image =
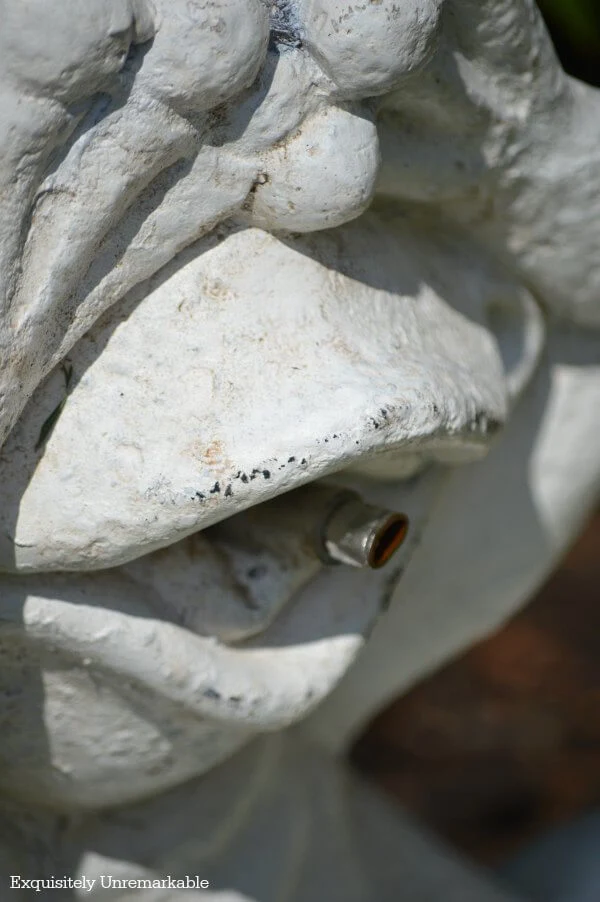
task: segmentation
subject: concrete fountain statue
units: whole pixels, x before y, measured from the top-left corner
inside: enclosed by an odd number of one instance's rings
[[[600,486],[600,230],[600,94],[563,74],[532,0],[135,0],[0,0],[0,434],[0,861],[15,890],[67,898],[199,899],[314,902],[506,898],[419,833],[345,773],[340,755],[374,711],[433,667],[493,628],[530,596],[582,525]],[[210,884],[183,888],[152,884],[192,873]]]

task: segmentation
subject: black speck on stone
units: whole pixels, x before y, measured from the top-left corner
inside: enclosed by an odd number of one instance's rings
[[[231,497],[233,496],[233,492],[232,487],[231,485],[228,485],[225,491],[224,496],[225,497]]]
[[[202,493],[198,491],[197,490],[195,497],[199,499],[199,500],[203,500],[205,499],[205,495]]]
[[[307,463],[307,462],[306,458],[302,458],[301,463],[301,465],[306,465]]]
[[[291,0],[270,0],[270,48],[274,49],[279,45],[285,45],[297,48],[302,46],[299,18],[295,3]]]
[[[221,489],[220,487],[220,483],[217,481],[214,485],[212,489],[210,489],[210,494],[213,494],[220,493]]]
[[[267,571],[267,567],[263,564],[259,564],[252,567],[247,570],[247,574],[248,578],[253,579],[258,579],[266,575]]]
[[[271,474],[269,470],[268,469],[264,469],[262,472],[263,477],[267,480],[270,479]]]
[[[219,700],[221,697],[220,693],[212,687],[203,690],[203,696],[209,699]]]
[[[295,456],[292,456],[288,458],[288,464],[295,462],[296,460]]]
[[[243,701],[243,697],[238,695],[232,695],[231,697],[230,695],[228,701],[233,704],[238,704],[242,702]]]
[[[249,479],[247,474],[246,473],[242,473],[241,477],[240,477],[242,482],[245,484],[248,483]]]

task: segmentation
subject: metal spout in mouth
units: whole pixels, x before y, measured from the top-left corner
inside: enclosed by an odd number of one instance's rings
[[[391,511],[365,503],[355,492],[340,492],[322,523],[320,535],[321,548],[320,555],[327,564],[341,563],[360,568],[378,569],[386,565],[402,545],[407,535],[409,523],[408,518],[405,514]]]
[[[269,589],[284,595],[295,591],[325,565],[344,564],[354,567],[378,569],[387,564],[403,543],[408,530],[407,516],[365,502],[355,491],[321,483],[314,483],[249,509],[206,530],[206,535],[228,558],[239,582],[246,583],[245,572],[264,570],[269,576]],[[262,596],[268,590],[251,579],[247,591],[257,592]]]

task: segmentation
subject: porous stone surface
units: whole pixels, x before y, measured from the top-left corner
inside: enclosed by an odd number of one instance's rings
[[[127,0],[88,4],[74,0],[60,6],[58,21],[47,4],[5,5],[2,41],[2,233],[0,237],[3,320],[2,436],[7,434],[37,384],[106,308],[236,211],[269,230],[309,231],[337,225],[359,214],[373,197],[381,143],[382,166],[376,190],[399,203],[416,202],[474,230],[532,283],[548,304],[581,321],[597,321],[597,193],[598,99],[592,91],[563,76],[531,0],[475,3],[463,0],[360,3],[348,8],[329,0],[274,4],[270,45],[268,7],[259,0],[150,2]]]
[[[205,249],[119,308],[119,317],[105,317],[80,341],[67,358],[71,381],[65,389],[65,369],[58,369],[34,397],[5,446],[0,459],[0,567],[17,570],[93,569],[115,565],[161,547],[270,497],[375,455],[408,451],[430,461],[452,448],[465,456],[481,454],[504,421],[508,404],[507,374],[492,327],[498,304],[514,310],[515,330],[529,326],[527,292],[488,261],[467,252],[454,256],[434,236],[414,236],[402,221],[386,221],[372,215],[319,239],[278,239],[258,229],[245,229],[207,240]],[[44,423],[68,393],[66,403],[49,438],[39,444]],[[534,365],[535,347],[527,360],[510,361],[510,367]],[[468,289],[458,291],[450,283],[451,275]]]

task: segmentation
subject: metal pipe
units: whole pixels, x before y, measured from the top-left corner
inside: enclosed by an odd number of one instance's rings
[[[402,545],[408,530],[407,515],[368,504],[354,491],[321,483],[314,483],[253,507],[211,528],[207,533],[213,540],[246,549],[256,555],[265,553],[275,558],[289,575],[297,570],[312,569],[311,561],[332,565],[340,563],[355,567],[377,569],[385,565]]]
[[[386,565],[404,542],[408,529],[408,517],[404,514],[394,512],[365,503],[356,493],[348,491],[339,494],[338,501],[324,521],[321,530],[321,539],[326,563],[342,563],[353,567],[378,569]]]

